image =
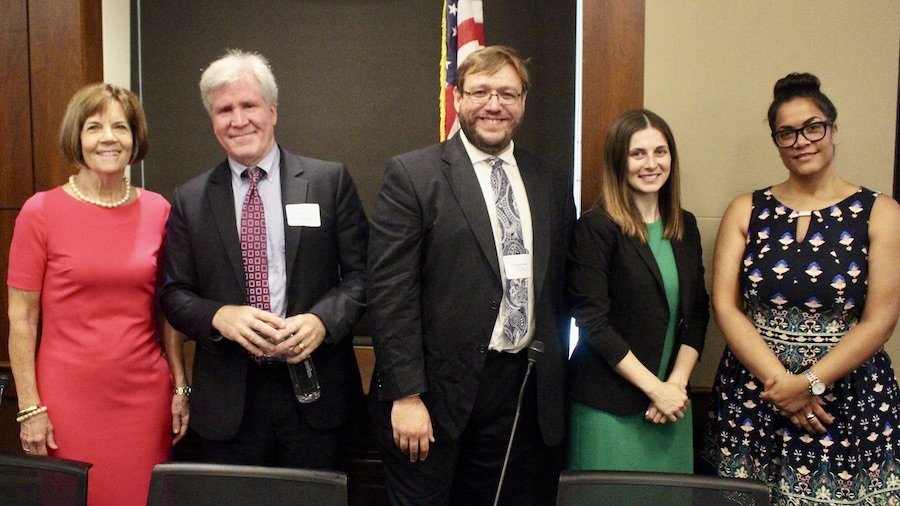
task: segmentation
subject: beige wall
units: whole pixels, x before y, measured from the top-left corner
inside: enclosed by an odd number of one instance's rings
[[[683,205],[697,215],[703,240],[706,268],[710,271],[715,236],[721,216],[732,197],[784,180],[787,174],[769,137],[766,114],[775,80],[793,71],[806,71],[816,74],[838,110],[839,135],[836,161],[840,173],[848,180],[889,193],[892,186],[900,40],[900,0],[841,1],[707,0],[646,0],[645,105],[667,119],[678,141],[683,171]],[[720,332],[713,322],[708,337],[707,346],[693,380],[699,386],[710,386],[724,346]],[[896,331],[887,348],[895,363],[900,363],[900,332]]]
[[[139,93],[137,89],[132,89],[130,64],[131,59],[130,36],[130,0],[102,0],[101,7],[102,19],[103,82],[115,84]],[[126,176],[131,177],[131,165],[126,170]]]
[[[130,89],[131,81],[130,58],[130,0],[102,0],[101,6],[102,12],[104,81]]]

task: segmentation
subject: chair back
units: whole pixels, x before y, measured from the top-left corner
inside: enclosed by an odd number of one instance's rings
[[[82,506],[87,504],[88,471],[92,464],[50,457],[0,454],[0,503],[21,506]]]
[[[155,466],[152,473],[148,502],[148,506],[177,506],[181,505],[204,506],[257,504],[262,506],[299,505],[347,506],[347,474],[338,472],[298,469],[195,463],[164,463]]]
[[[701,475],[639,472],[587,471],[563,471],[560,476],[557,500],[557,506],[602,505],[628,506],[664,504],[674,506],[704,506],[709,505],[764,506],[770,504],[769,488],[760,481]]]

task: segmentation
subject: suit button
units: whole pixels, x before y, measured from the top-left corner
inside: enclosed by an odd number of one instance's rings
[[[479,353],[483,354],[487,352],[489,346],[482,344],[478,346],[478,349]]]
[[[496,300],[492,300],[491,303],[491,309],[494,310],[498,310],[500,306],[500,301]]]

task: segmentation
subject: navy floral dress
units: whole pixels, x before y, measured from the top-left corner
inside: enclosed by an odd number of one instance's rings
[[[774,504],[849,504],[882,505],[900,502],[900,464],[896,457],[900,412],[898,388],[890,359],[883,349],[823,393],[824,409],[836,418],[825,435],[809,434],[779,414],[775,407],[759,398],[764,386],[726,349],[719,367],[714,387],[704,455],[722,476],[759,479],[772,487]],[[745,313],[788,371],[799,374],[817,362],[859,321],[866,300],[870,212],[877,193],[864,188],[829,208],[808,212],[795,211],[779,203],[769,189],[755,191],[740,281]],[[810,215],[809,229],[802,241],[795,238],[798,216]]]

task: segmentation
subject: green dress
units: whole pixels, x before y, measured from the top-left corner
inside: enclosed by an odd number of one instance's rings
[[[571,407],[569,469],[580,470],[652,471],[656,472],[693,473],[692,414],[689,406],[683,418],[674,423],[656,424],[645,421],[643,413],[622,416],[612,414],[574,401]],[[648,243],[661,273],[669,308],[670,317],[660,362],[657,366],[657,375],[661,380],[665,380],[666,368],[674,351],[676,325],[678,320],[679,290],[678,272],[670,242],[663,238],[663,221],[648,224]]]

